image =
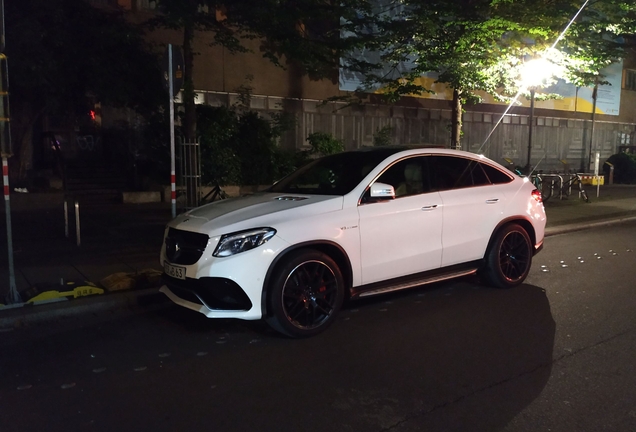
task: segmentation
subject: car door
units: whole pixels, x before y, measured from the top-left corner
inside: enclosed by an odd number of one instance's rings
[[[443,155],[435,155],[432,159],[435,170],[433,181],[433,187],[439,191],[443,205],[442,267],[477,260],[483,258],[490,237],[494,229],[501,219],[506,203],[506,187],[501,184],[494,184],[489,179],[481,163],[472,159],[457,156]]]
[[[374,200],[370,199],[368,189],[358,206],[361,252],[361,263],[362,283],[367,284],[433,269],[439,268],[441,263],[442,210],[439,193],[431,191],[426,156],[407,157],[396,162],[380,175],[376,182],[386,183],[395,187],[396,195],[394,199]]]

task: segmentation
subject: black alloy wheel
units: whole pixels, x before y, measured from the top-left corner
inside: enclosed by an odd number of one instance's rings
[[[279,269],[271,287],[270,296],[270,308],[272,317],[268,318],[268,322],[275,330],[292,337],[305,337],[314,335],[323,331],[332,323],[342,304],[344,295],[344,283],[340,270],[334,261],[327,255],[315,250],[303,250]]]
[[[501,288],[510,288],[518,285],[522,283],[528,275],[531,265],[533,252],[530,237],[523,227],[517,224],[510,224],[503,227],[496,235],[485,258],[485,266],[480,273],[487,283],[493,286]]]

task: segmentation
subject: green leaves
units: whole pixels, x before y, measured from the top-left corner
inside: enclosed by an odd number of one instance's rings
[[[366,26],[372,31],[365,34],[356,33],[349,39],[356,39],[365,49],[375,51],[377,56],[367,55],[364,61],[349,58],[345,65],[351,70],[364,73],[367,79],[362,87],[368,89],[383,86],[389,99],[408,94],[421,94],[427,90],[418,78],[426,73],[435,73],[438,77],[436,82],[443,82],[467,95],[479,91],[496,94],[499,88],[508,88],[513,83],[517,59],[537,55],[552,45],[580,7],[580,2],[568,1],[554,2],[550,0],[434,1],[403,0],[382,2],[385,7],[382,14],[376,17],[366,16],[374,24]],[[625,46],[620,37],[636,32],[636,3],[617,0],[602,0],[589,3],[557,46],[563,53],[564,78],[579,85],[591,85],[601,69],[620,58],[624,53]]]

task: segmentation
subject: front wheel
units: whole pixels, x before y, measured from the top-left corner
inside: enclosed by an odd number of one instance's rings
[[[277,270],[270,286],[269,297],[270,316],[266,320],[272,328],[286,335],[293,337],[306,337],[315,335],[325,330],[334,320],[343,303],[344,293],[344,280],[338,266],[327,254],[311,249],[303,249],[294,254],[294,257],[283,263]]]
[[[505,226],[497,232],[489,249],[486,254],[485,261],[485,265],[480,274],[487,284],[500,288],[510,288],[518,285],[522,283],[528,275],[531,265],[533,252],[530,237],[524,228],[517,224],[510,224]]]

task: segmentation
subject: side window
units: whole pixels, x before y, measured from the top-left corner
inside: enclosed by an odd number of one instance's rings
[[[413,157],[399,161],[387,169],[376,181],[394,186],[395,192],[395,197],[397,198],[425,193],[431,190],[429,182],[426,160],[426,157]],[[369,202],[368,189],[362,201]]]
[[[512,177],[500,170],[490,165],[486,164],[481,164],[481,165],[489,179],[491,183],[496,184],[501,184],[508,183],[512,181]]]
[[[443,191],[444,190],[456,189],[475,186],[487,185],[492,184],[484,171],[480,163],[469,159],[451,156],[434,156],[433,163],[435,167],[434,183],[437,190]]]

